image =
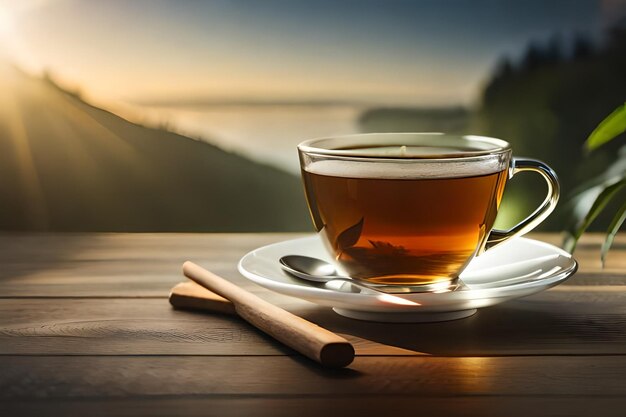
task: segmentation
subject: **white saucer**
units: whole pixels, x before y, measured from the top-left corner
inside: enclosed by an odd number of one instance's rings
[[[515,238],[486,252],[473,260],[460,277],[463,285],[452,291],[392,294],[408,301],[404,303],[389,302],[389,296],[373,292],[353,292],[354,288],[341,287],[332,289],[295,278],[282,271],[278,259],[285,255],[305,255],[333,262],[317,235],[307,237],[280,242],[259,248],[245,255],[239,262],[238,269],[245,277],[258,284],[279,293],[307,300],[320,305],[332,307],[337,314],[356,319],[386,322],[427,322],[451,320],[467,317],[475,313],[476,309],[493,305],[539,292],[559,284],[572,275],[577,270],[577,262],[568,252],[549,244],[526,238]]]

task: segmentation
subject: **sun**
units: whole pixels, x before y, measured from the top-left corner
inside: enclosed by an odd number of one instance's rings
[[[11,12],[4,6],[0,3],[0,42],[6,43],[13,33],[14,31],[14,18]]]

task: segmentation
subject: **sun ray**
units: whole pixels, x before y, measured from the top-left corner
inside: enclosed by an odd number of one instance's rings
[[[39,230],[45,230],[49,228],[49,216],[47,204],[40,177],[34,158],[26,125],[23,115],[20,111],[17,98],[11,91],[4,91],[10,95],[4,99],[5,123],[8,130],[8,139],[13,151],[14,161],[16,165],[16,174],[22,198],[21,204],[30,227]]]

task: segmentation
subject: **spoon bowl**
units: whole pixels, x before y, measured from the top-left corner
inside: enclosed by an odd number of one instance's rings
[[[304,280],[325,284],[330,288],[337,290],[342,290],[345,284],[349,284],[351,292],[368,292],[376,294],[379,299],[392,304],[403,305],[418,305],[420,304],[409,300],[389,294],[385,292],[357,282],[350,278],[345,276],[338,275],[336,269],[332,264],[316,258],[306,256],[294,255],[287,255],[280,258],[279,261],[283,270],[291,275]]]
[[[280,258],[279,261],[283,270],[299,278],[315,282],[327,282],[334,279],[351,279],[347,277],[339,275],[333,265],[320,259],[306,256],[294,255],[288,255]]]
[[[382,285],[376,286],[364,284],[349,277],[338,274],[335,267],[331,264],[327,262],[317,258],[299,255],[286,255],[279,259],[282,269],[289,274],[298,278],[309,281],[320,283],[333,284],[348,283],[355,288],[383,294],[398,293],[402,293],[444,291],[451,291],[459,289],[464,286],[460,280],[455,280],[451,282],[441,283],[430,285],[423,285],[419,287],[404,287],[400,286],[394,287]]]

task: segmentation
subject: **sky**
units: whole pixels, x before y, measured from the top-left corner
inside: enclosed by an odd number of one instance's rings
[[[440,106],[454,104],[468,104],[475,100],[490,72],[502,55],[519,56],[530,40],[546,42],[556,34],[566,41],[579,33],[599,40],[602,29],[625,11],[623,0],[421,0],[320,0],[316,1],[266,0],[163,1],[159,0],[0,0],[0,35],[8,55],[29,71],[40,72],[45,69],[64,82],[94,98],[127,102],[152,102],[198,100],[336,100]]]

